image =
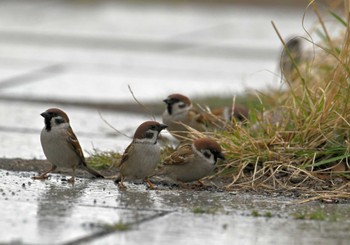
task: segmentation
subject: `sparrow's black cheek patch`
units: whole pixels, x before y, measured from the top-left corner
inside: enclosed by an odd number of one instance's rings
[[[51,129],[51,118],[45,117],[45,129],[48,131],[52,130]]]
[[[211,154],[209,152],[205,151],[204,150],[203,154],[206,158],[210,159],[211,158]]]
[[[167,105],[167,110],[170,116],[172,113],[172,105],[170,104]]]
[[[146,132],[145,134],[145,138],[150,139],[152,139],[154,137],[154,133],[150,132]]]

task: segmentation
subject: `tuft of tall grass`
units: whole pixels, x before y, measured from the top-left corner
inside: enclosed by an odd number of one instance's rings
[[[296,188],[311,180],[317,183],[334,176],[349,177],[350,143],[350,50],[349,23],[334,12],[330,12],[342,33],[339,37],[331,38],[324,22],[316,6],[312,8],[318,17],[320,27],[318,31],[321,41],[317,43],[305,37],[304,40],[313,44],[314,48],[311,57],[306,57],[296,60],[276,28],[277,33],[281,40],[292,65],[291,74],[285,74],[284,81],[288,88],[263,95],[270,98],[262,100],[258,109],[251,108],[250,125],[244,126],[234,123],[222,131],[217,131],[212,135],[222,146],[229,160],[218,166],[217,176],[225,176],[231,179],[228,188],[234,185],[250,188]],[[263,104],[271,100],[272,104]],[[295,179],[300,179],[296,183]]]

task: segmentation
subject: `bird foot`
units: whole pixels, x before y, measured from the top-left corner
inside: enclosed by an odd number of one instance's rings
[[[75,179],[76,178],[72,177],[68,179],[67,182],[73,184],[75,183]]]
[[[118,184],[120,190],[122,191],[128,188],[122,183],[124,182],[120,181]]]
[[[145,181],[147,185],[149,188],[149,189],[154,190],[155,188],[152,182],[147,178],[146,180],[145,178]]]
[[[32,179],[37,180],[43,180],[48,179],[49,175],[45,174],[44,174],[37,176],[33,176]]]

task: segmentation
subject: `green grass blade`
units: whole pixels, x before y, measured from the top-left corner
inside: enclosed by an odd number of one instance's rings
[[[331,11],[329,11],[332,16],[337,20],[345,27],[347,27],[347,22],[344,20],[338,15],[334,12],[330,10]]]
[[[350,154],[345,154],[347,155],[336,156],[338,157],[333,157],[328,159],[322,160],[314,164],[311,164],[304,167],[313,167],[311,166],[315,167],[324,165],[330,163],[334,162],[350,157]]]

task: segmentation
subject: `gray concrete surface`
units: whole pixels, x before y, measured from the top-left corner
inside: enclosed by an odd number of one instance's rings
[[[34,181],[29,178],[36,173],[28,172],[11,172],[0,170],[0,244],[216,244],[220,245],[235,244],[347,244],[350,237],[349,206],[345,204],[326,204],[316,203],[300,205],[295,204],[295,200],[282,196],[263,196],[263,195],[232,192],[200,191],[180,189],[170,189],[166,186],[158,185],[156,190],[147,190],[145,186],[126,182],[128,189],[121,192],[111,181],[103,180],[78,179],[74,186],[62,180],[62,175],[55,174],[47,181]],[[325,220],[299,220],[294,218],[296,214],[313,212],[319,210],[325,213]],[[257,212],[262,216],[258,217],[253,212]],[[337,222],[333,221],[333,217],[337,217]]]
[[[170,93],[181,92],[190,96],[211,94],[234,95],[248,89],[264,90],[269,86],[275,88],[280,87],[277,61],[281,46],[271,26],[270,20],[275,21],[283,36],[303,35],[301,20],[304,11],[301,7],[288,9],[277,7],[259,8],[240,5],[202,5],[179,3],[168,4],[120,1],[59,1],[37,0],[14,1],[0,1],[0,155],[4,157],[44,158],[39,141],[39,133],[43,125],[40,113],[50,107],[60,105],[51,101],[66,102],[65,109],[71,117],[72,125],[84,149],[88,152],[94,149],[122,151],[131,140],[117,134],[102,121],[96,109],[68,106],[74,102],[99,102],[118,103],[133,100],[126,85],[131,85],[137,98],[142,101],[160,101]],[[29,178],[36,173],[24,172],[11,172],[0,170],[0,244],[219,244],[349,244],[349,208],[347,204],[324,204],[294,205],[294,199],[229,192],[182,190],[158,186],[158,190],[146,190],[144,186],[128,183],[128,190],[121,193],[111,181],[80,179],[73,186],[61,180],[62,176],[54,174],[48,181],[34,181]],[[116,128],[131,136],[138,123],[150,118],[148,111],[141,115],[102,111],[103,116]],[[327,215],[326,221],[308,220],[296,220],[292,214],[300,212],[310,212],[320,210]],[[308,28],[312,24],[314,17],[308,13],[305,24]],[[258,218],[251,214],[255,211],[263,215]],[[332,221],[332,216],[337,217],[337,222]],[[39,100],[43,103],[29,103]],[[194,210],[204,212],[199,215]],[[119,228],[110,229],[117,224]]]

